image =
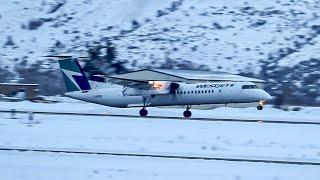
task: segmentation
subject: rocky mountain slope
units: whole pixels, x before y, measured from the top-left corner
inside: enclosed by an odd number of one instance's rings
[[[145,67],[177,68],[182,69],[209,69],[241,74],[264,79],[268,81],[267,89],[274,95],[286,97],[286,102],[298,101],[305,104],[314,104],[320,95],[320,57],[319,53],[320,37],[319,12],[320,0],[259,0],[255,1],[237,0],[231,2],[223,0],[163,0],[159,1],[137,0],[120,0],[116,1],[94,0],[73,1],[69,0],[34,0],[12,1],[1,1],[0,18],[0,52],[0,61],[1,69],[6,70],[0,74],[2,78],[14,76],[29,68],[37,68],[55,71],[56,65],[52,62],[40,57],[52,53],[60,53],[85,54],[89,46],[96,46],[94,42],[98,42],[107,40],[113,43],[117,51],[117,59],[127,62],[126,67],[130,69]]]

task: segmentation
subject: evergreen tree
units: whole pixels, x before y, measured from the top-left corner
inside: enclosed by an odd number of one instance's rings
[[[118,60],[117,58],[117,54],[116,49],[112,42],[106,39],[103,43],[107,45],[103,46],[101,42],[96,45],[92,47],[88,47],[88,50],[89,58],[86,62],[84,68],[85,73],[89,76],[87,77],[92,77],[97,74],[102,75],[110,75],[115,74],[124,73],[128,71],[125,65],[126,62]]]

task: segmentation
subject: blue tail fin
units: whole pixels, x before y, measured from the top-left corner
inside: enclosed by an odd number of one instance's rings
[[[78,61],[70,57],[64,57],[58,61],[59,63],[60,68],[62,72],[66,87],[68,92],[78,91],[82,91],[91,90],[91,88],[90,84],[81,67]]]

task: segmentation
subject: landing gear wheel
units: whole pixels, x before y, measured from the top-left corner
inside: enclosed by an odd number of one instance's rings
[[[187,118],[191,117],[192,114],[191,111],[187,110],[183,112],[184,117]]]
[[[140,116],[144,117],[147,116],[148,112],[146,109],[141,109],[139,112]]]
[[[263,106],[259,105],[257,106],[257,110],[262,110],[263,108]]]

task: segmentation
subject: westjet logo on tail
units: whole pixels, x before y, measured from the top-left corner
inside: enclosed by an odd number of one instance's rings
[[[81,69],[81,68],[78,62],[73,60],[60,60],[59,62],[61,69],[62,73],[66,83],[66,87],[69,93],[70,92],[75,91],[80,91],[89,90],[92,88],[91,87],[88,80],[85,76]]]
[[[80,77],[83,75],[80,73],[74,72],[69,70],[63,69],[60,70],[62,71],[64,76],[66,76],[67,79],[72,82],[73,85],[77,87],[78,90],[82,89],[79,87],[77,81],[76,83],[76,78],[73,77]]]

